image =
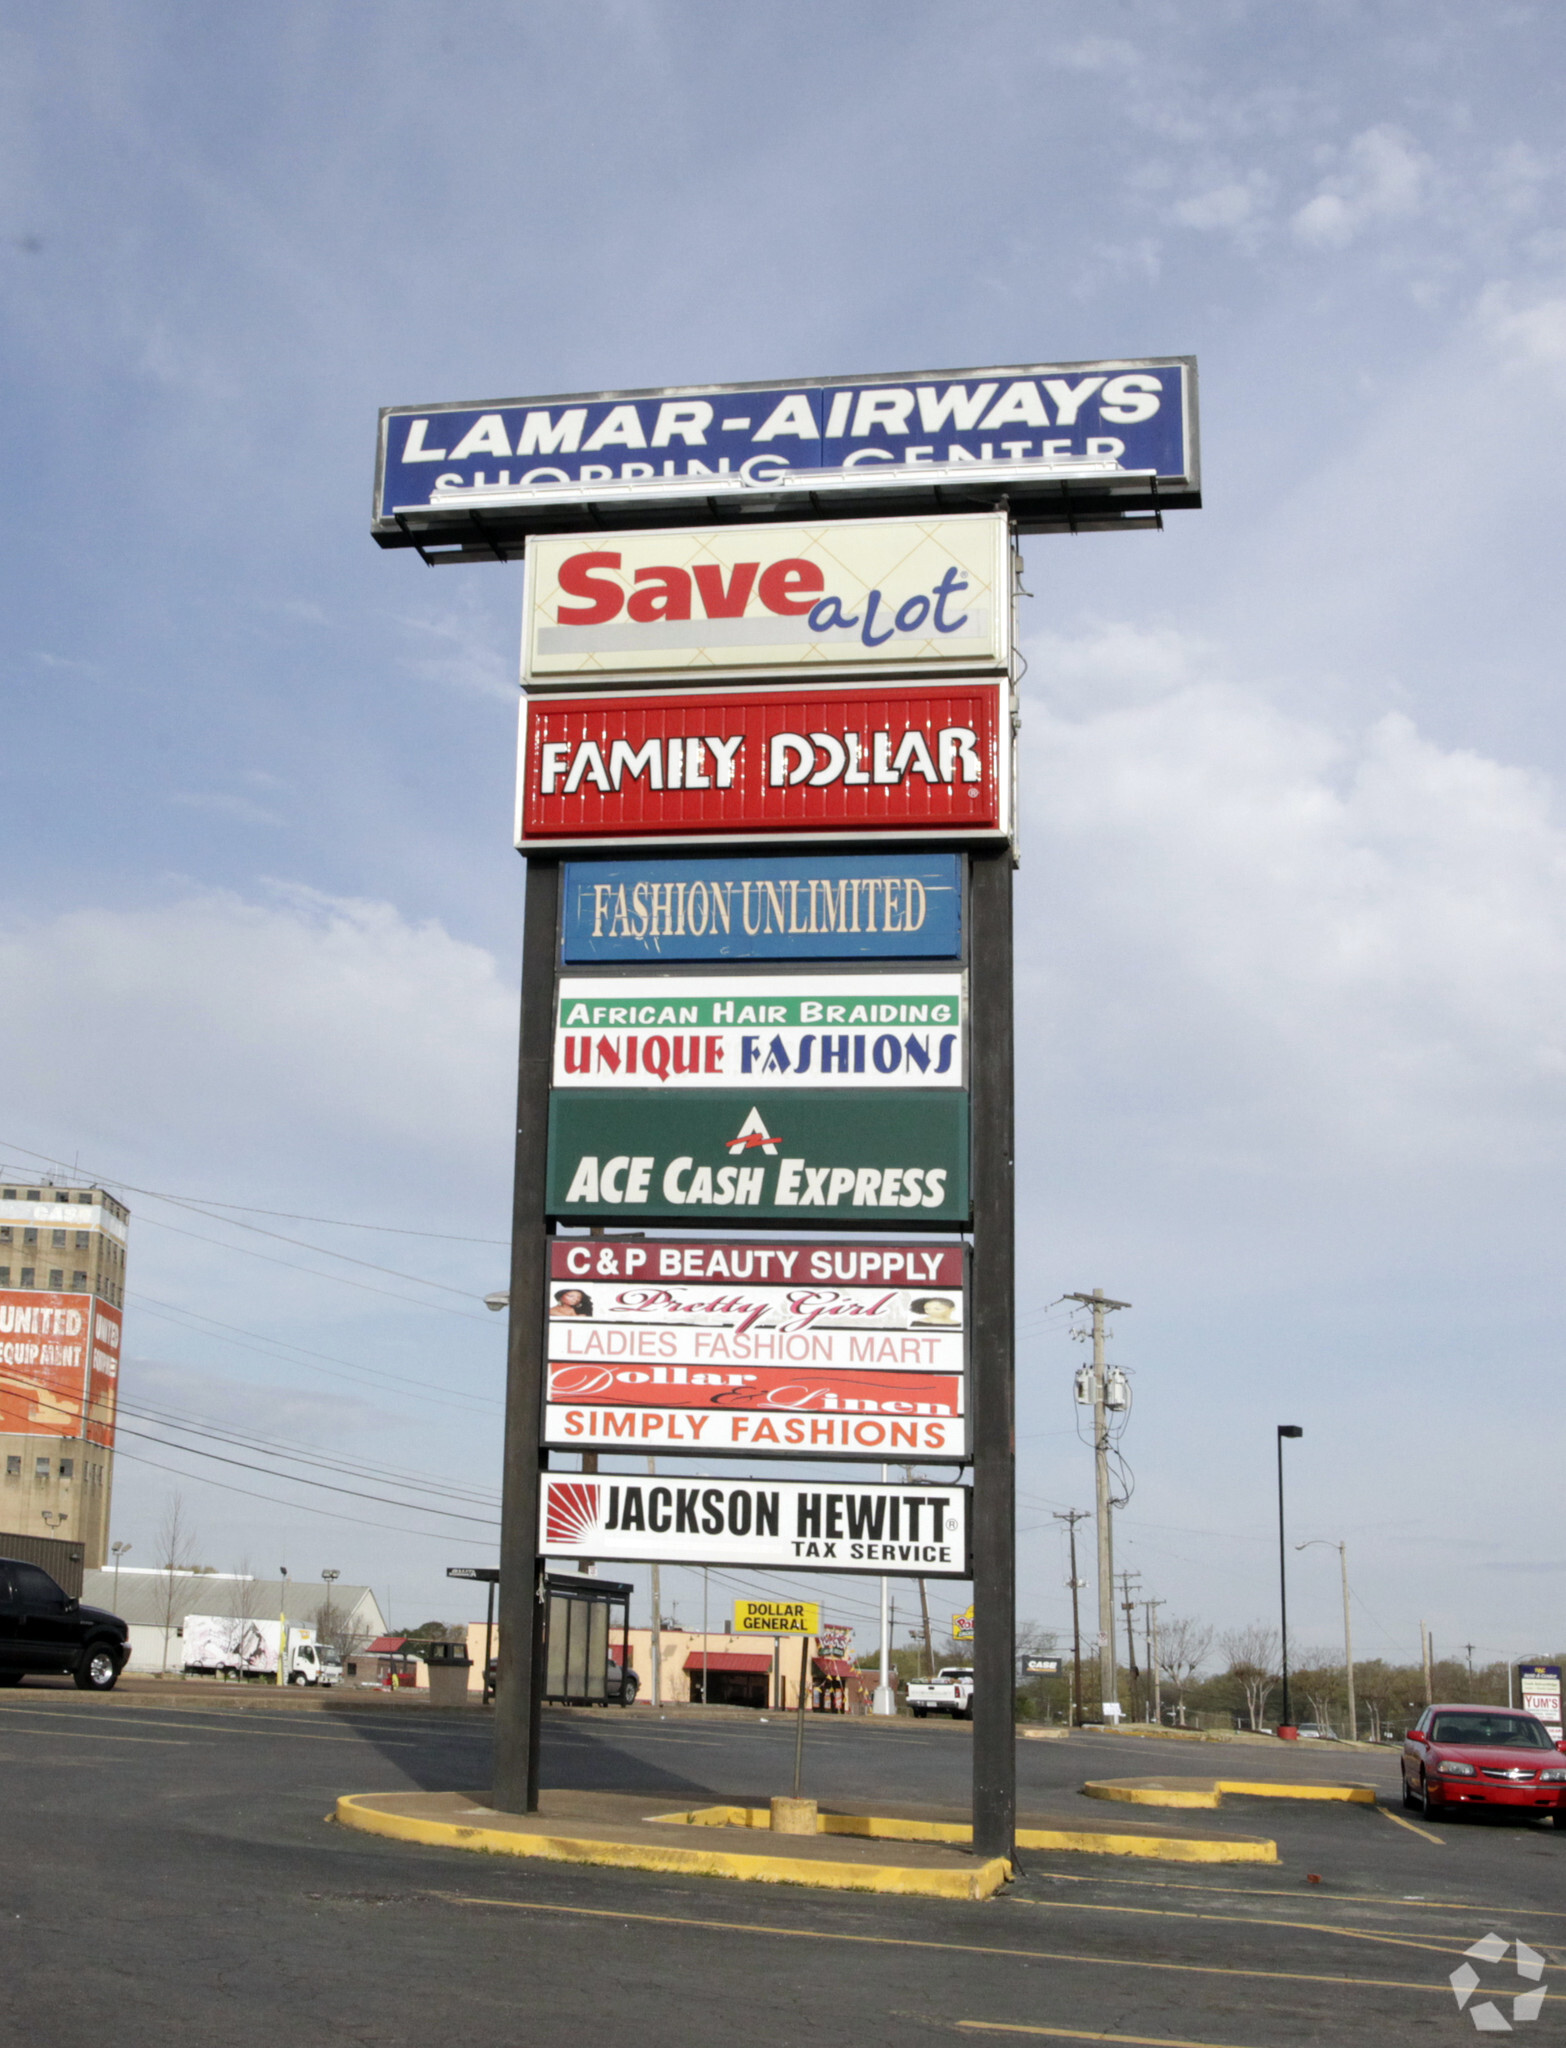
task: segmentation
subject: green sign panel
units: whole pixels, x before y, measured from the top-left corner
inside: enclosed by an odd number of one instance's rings
[[[965,1091],[891,1092],[879,1090],[697,1091],[663,1094],[640,1090],[556,1089],[551,1095],[546,1206],[560,1220],[645,1216],[694,1221],[795,1221],[802,1225],[960,1223],[968,1220],[968,1099]]]

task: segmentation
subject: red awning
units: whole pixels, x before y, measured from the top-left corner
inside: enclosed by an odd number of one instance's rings
[[[854,1675],[856,1667],[846,1660],[827,1657],[818,1657],[812,1660],[815,1670],[831,1678],[845,1678]]]
[[[394,1655],[402,1652],[407,1638],[387,1635],[379,1638],[369,1644],[361,1654],[374,1655]]]
[[[772,1665],[771,1656],[754,1653],[708,1653],[693,1651],[688,1655],[684,1668],[688,1672],[701,1673],[704,1669],[713,1672],[771,1673]]]

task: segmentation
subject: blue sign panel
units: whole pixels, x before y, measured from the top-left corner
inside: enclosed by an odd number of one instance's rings
[[[959,855],[798,855],[776,858],[750,856],[566,862],[564,870],[562,955],[566,963],[904,958],[959,959],[961,952],[961,865]]]
[[[802,508],[846,517],[912,500],[969,509],[999,489],[1023,526],[1029,500],[1062,507],[1067,496],[1097,498],[1117,520],[1129,509],[1199,504],[1194,360],[1174,358],[918,373],[899,378],[618,392],[452,405],[398,406],[382,410],[374,531],[384,545],[416,545],[443,525],[461,529],[481,514],[492,551],[501,550],[509,534],[579,524],[582,506],[604,506],[618,527],[665,521],[679,508],[748,497],[765,516],[795,516]]]

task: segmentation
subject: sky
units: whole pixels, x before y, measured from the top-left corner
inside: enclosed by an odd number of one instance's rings
[[[1100,1286],[1124,1302],[1110,1352],[1134,1377],[1117,1561],[1164,1610],[1232,1629],[1277,1612],[1276,1424],[1289,1421],[1289,1540],[1347,1544],[1358,1655],[1414,1661],[1421,1627],[1478,1662],[1562,1645],[1560,1221],[1566,1122],[1566,741],[1557,613],[1566,470],[1566,18],[1551,5],[1246,4],[625,0],[249,9],[0,3],[0,273],[3,731],[0,735],[0,1163],[74,1165],[122,1190],[132,1215],[115,1534],[145,1564],[176,1489],[210,1565],[372,1582],[396,1622],[479,1612],[443,1569],[494,1558],[504,1331],[479,1298],[505,1281],[522,869],[509,841],[520,567],[427,568],[368,539],[378,406],[616,388],[1194,352],[1200,364],[1205,505],[1152,532],[1026,542],[1018,982],[1020,1612],[1070,1630],[1059,1510],[1092,1505],[1091,1458],[1075,1434],[1072,1292]],[[1337,1557],[1290,1551],[1291,1633],[1302,1650],[1341,1639]],[[826,1584],[827,1608],[873,1641],[871,1589]],[[700,1615],[700,1575],[666,1573],[665,1607]]]

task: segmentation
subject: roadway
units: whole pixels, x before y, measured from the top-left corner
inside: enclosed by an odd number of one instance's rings
[[[133,2048],[482,2042],[485,2048],[563,2048],[596,2039],[685,2048],[840,2037],[866,2042],[1090,2040],[1254,2048],[1329,2040],[1400,2043],[1471,2028],[1445,1981],[1477,1939],[1520,1936],[1552,1965],[1566,1954],[1566,1836],[1541,1823],[1471,1819],[1429,1826],[1395,1804],[1395,1755],[1160,1745],[1108,1734],[1018,1745],[1022,1814],[1041,1823],[1144,1820],[1273,1835],[1281,1865],[1214,1869],[1030,1854],[1023,1879],[987,1905],[818,1893],[405,1848],[325,1824],[339,1792],[482,1788],[488,1776],[488,1733],[478,1715],[357,1709],[346,1699],[325,1714],[75,1694],[31,1683],[0,1700],[0,1958],[7,1988],[0,2037],[58,2048],[105,2040]],[[703,1721],[638,1711],[549,1716],[545,1775],[556,1787],[645,1793],[651,1803],[758,1802],[790,1785],[793,1735],[789,1723]],[[963,1725],[811,1721],[804,1787],[828,1805],[961,1815],[970,1735]],[[1368,1777],[1391,1804],[1375,1807],[1235,1801],[1216,1814],[1163,1815],[1081,1799],[1083,1778],[1159,1773]],[[1529,1990],[1507,1965],[1480,1963],[1481,1998]]]

